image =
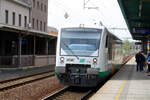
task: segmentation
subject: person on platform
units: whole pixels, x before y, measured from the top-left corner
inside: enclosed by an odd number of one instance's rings
[[[145,62],[145,58],[143,54],[142,55],[142,51],[138,52],[135,56],[135,57],[137,65],[136,66],[136,70],[138,71],[140,71],[138,70],[143,71],[143,66]]]
[[[143,71],[143,67],[146,67],[146,59],[143,52],[141,50],[142,57],[141,55],[142,59],[142,66],[141,70]]]
[[[149,74],[150,76],[150,51],[147,56],[147,60],[146,58],[148,67],[147,71]]]

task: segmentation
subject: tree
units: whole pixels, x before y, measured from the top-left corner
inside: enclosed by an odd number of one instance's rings
[[[124,53],[129,53],[130,51],[131,44],[128,40],[124,40],[126,41],[123,41],[123,50],[126,52]]]

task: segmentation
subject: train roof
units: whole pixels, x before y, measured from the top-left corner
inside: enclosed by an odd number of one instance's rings
[[[117,40],[123,41],[121,39],[111,32],[106,28],[105,29]]]
[[[64,29],[69,28],[67,29],[72,28],[85,28],[89,29],[87,28],[92,29],[104,29],[106,27],[102,26],[98,28],[96,27],[63,27],[60,29]]]
[[[61,28],[61,30],[64,29],[77,29],[81,28],[82,30],[82,28],[89,29],[97,29],[95,30],[106,29],[111,35],[111,37],[112,35],[114,39],[119,41],[122,42],[122,40],[112,33],[105,27],[103,26],[99,27],[101,28],[89,27],[69,27]]]

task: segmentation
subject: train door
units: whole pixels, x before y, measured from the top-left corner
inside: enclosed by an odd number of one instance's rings
[[[108,59],[108,45],[109,35],[107,31],[106,30],[107,35],[106,33],[105,45],[104,49],[105,57],[104,55],[105,62],[104,60],[105,64],[105,70],[108,71],[109,70]]]
[[[112,55],[113,57],[112,52],[112,48],[113,50],[112,46],[113,38],[112,40],[112,36],[113,35],[109,34],[108,39],[108,64],[110,71],[112,68],[112,73],[114,69],[113,70],[112,60],[113,58]]]

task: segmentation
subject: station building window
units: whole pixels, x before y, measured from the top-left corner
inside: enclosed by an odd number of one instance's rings
[[[13,21],[12,19],[12,24],[15,25],[15,12],[12,13],[13,17],[12,15],[13,19],[12,17]]]
[[[19,26],[21,26],[21,14],[19,14]]]
[[[39,24],[38,26],[39,21],[37,19],[37,31],[39,28]]]
[[[35,7],[35,0],[33,0],[33,7]]]
[[[9,18],[9,14],[8,10],[5,10],[5,23],[8,24]]]
[[[24,27],[27,27],[27,16],[24,16]]]
[[[45,4],[44,9],[44,11],[47,12],[47,8]]]
[[[32,27],[34,30],[34,26],[35,20],[33,17],[32,22]]]
[[[40,21],[40,29],[42,32],[42,21]]]
[[[40,5],[38,0],[37,5],[37,9],[41,8],[39,7]]]
[[[43,3],[41,3],[41,11],[43,11]]]
[[[46,23],[44,21],[44,33],[46,30]]]

